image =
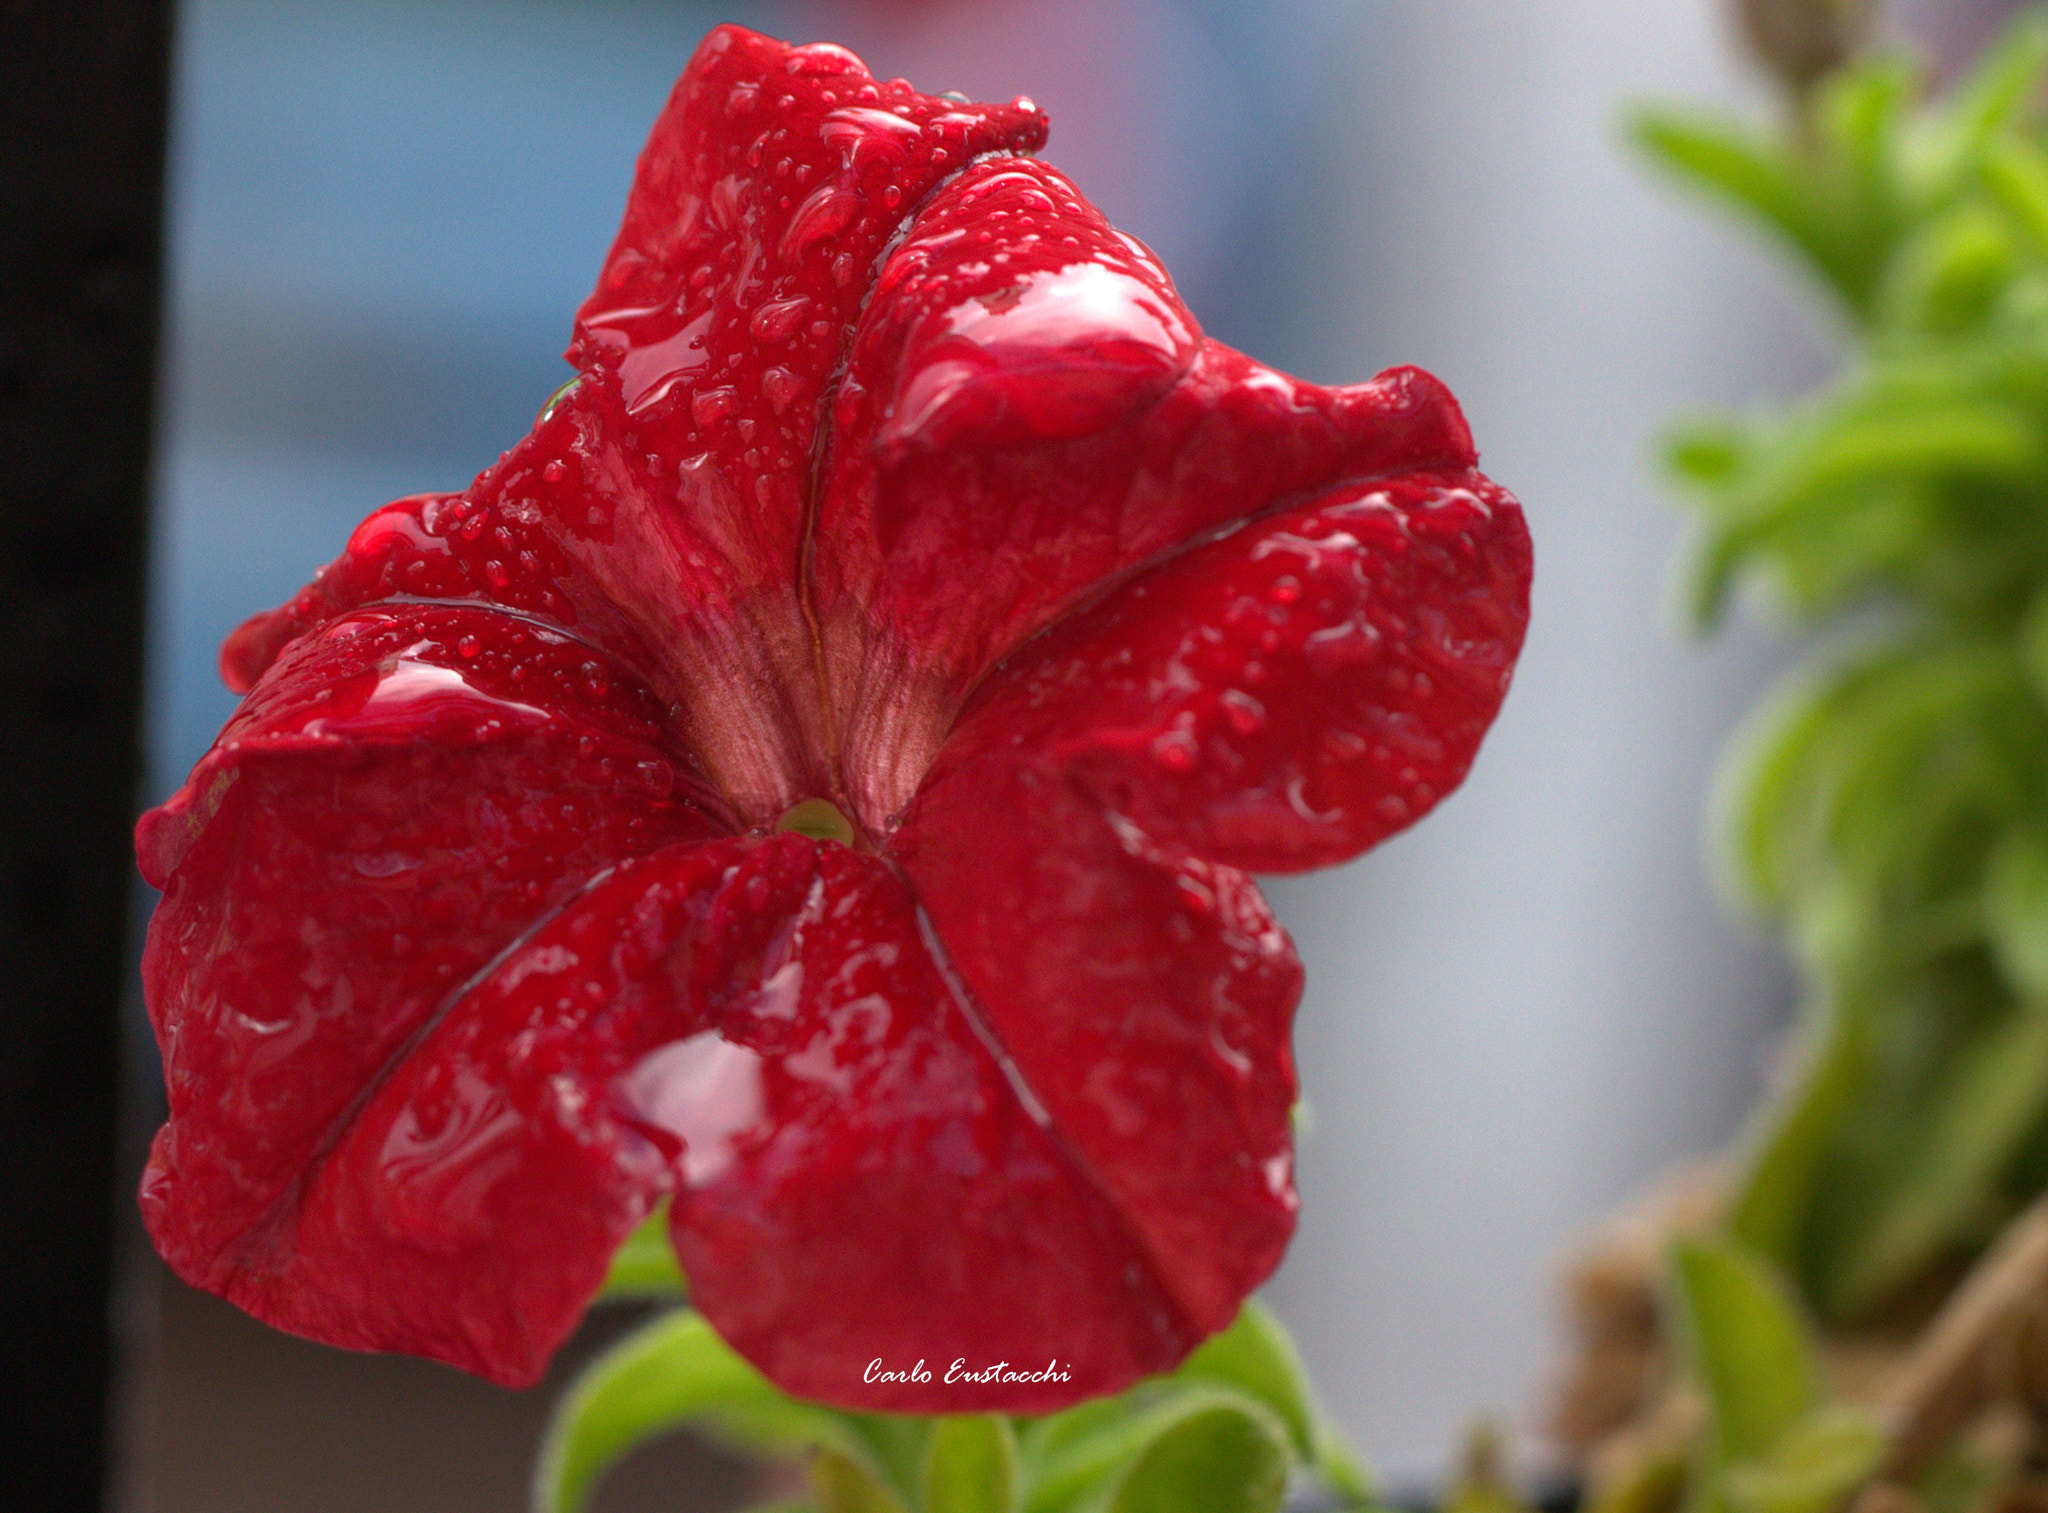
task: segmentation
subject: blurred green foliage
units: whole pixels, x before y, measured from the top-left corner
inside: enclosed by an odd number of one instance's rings
[[[765,1458],[799,1458],[807,1465],[811,1496],[771,1513],[1275,1513],[1296,1478],[1319,1479],[1331,1509],[1370,1507],[1372,1491],[1340,1440],[1321,1419],[1292,1346],[1278,1324],[1256,1304],[1249,1304],[1232,1327],[1201,1345],[1175,1373],[1038,1420],[975,1415],[928,1418],[850,1412],[786,1397],[721,1341],[700,1315],[682,1308],[657,1316],[593,1363],[557,1407],[537,1469],[533,1501],[538,1513],[579,1513],[606,1468],[651,1435],[688,1427]]]
[[[1749,1134],[1728,1224],[1732,1236],[1789,1275],[1825,1324],[1866,1318],[1929,1268],[1977,1248],[2048,1181],[2048,145],[2038,111],[2048,59],[2048,13],[2026,15],[1944,99],[1925,102],[1913,67],[1892,57],[1858,62],[1820,81],[1776,132],[1694,114],[1653,110],[1634,121],[1637,142],[1683,180],[1758,220],[1804,264],[1839,309],[1852,351],[1845,373],[1825,391],[1777,416],[1693,424],[1670,443],[1669,460],[1696,500],[1701,528],[1689,601],[1702,626],[1716,622],[1739,581],[1760,580],[1802,621],[1839,627],[1836,652],[1789,681],[1753,722],[1725,772],[1718,803],[1729,879],[1792,943],[1809,989],[1796,1064]]]

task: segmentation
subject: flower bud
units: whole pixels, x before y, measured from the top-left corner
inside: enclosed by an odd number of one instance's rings
[[[1805,92],[1822,76],[1843,64],[1868,35],[1873,14],[1872,0],[1739,0],[1739,16],[1746,40],[1758,58],[1796,92]]]

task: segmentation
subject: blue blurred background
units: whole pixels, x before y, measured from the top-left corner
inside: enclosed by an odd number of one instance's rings
[[[172,789],[233,707],[213,672],[219,638],[242,617],[290,595],[372,507],[401,494],[458,487],[521,433],[566,372],[557,355],[614,228],[642,136],[700,34],[717,19],[851,45],[880,73],[994,100],[1029,92],[1053,117],[1049,159],[1165,259],[1209,333],[1311,379],[1346,382],[1409,361],[1442,375],[1465,402],[1489,470],[1525,500],[1539,550],[1534,623],[1515,691],[1466,788],[1424,825],[1350,867],[1271,889],[1310,969],[1297,1038],[1314,1122],[1301,1157],[1302,1233],[1269,1295],[1295,1328],[1335,1415],[1397,1487],[1433,1481],[1473,1413],[1532,1427],[1553,1350],[1552,1279],[1574,1236],[1669,1161],[1721,1141],[1750,1097],[1791,988],[1769,951],[1717,908],[1697,837],[1713,753],[1787,650],[1766,627],[1689,644],[1665,604],[1681,523],[1650,461],[1655,433],[1676,411],[1769,403],[1825,373],[1832,335],[1767,259],[1640,171],[1619,144],[1619,111],[1646,96],[1769,108],[1712,0],[971,0],[703,5],[664,0],[190,0],[181,13],[172,178],[170,320],[153,613],[152,798]],[[236,1381],[207,1343],[222,1322],[171,1295],[132,1408],[130,1489],[138,1507],[470,1507],[462,1476],[407,1494],[403,1462],[449,1457],[448,1435],[415,1418],[340,1434],[393,1490],[255,1487],[222,1443],[295,1389]],[[1967,44],[1977,6],[1928,7],[1951,51]]]

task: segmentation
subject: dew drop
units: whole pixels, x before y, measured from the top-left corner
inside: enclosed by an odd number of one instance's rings
[[[502,590],[509,585],[511,575],[505,564],[497,559],[488,559],[484,565],[484,575],[493,588]]]
[[[838,44],[819,42],[792,48],[784,65],[787,72],[811,77],[865,75],[865,67],[856,54]]]
[[[749,322],[749,330],[756,340],[766,343],[777,343],[785,340],[792,334],[807,312],[811,302],[808,296],[799,295],[790,298],[765,302],[754,311]]]
[[[1151,751],[1158,764],[1169,772],[1183,773],[1193,770],[1196,758],[1196,745],[1192,732],[1177,728],[1163,733],[1151,743]]]
[[[850,184],[834,181],[814,189],[794,210],[782,239],[781,250],[785,256],[791,256],[820,241],[835,235],[846,227],[854,218],[861,206],[861,193]]]
[[[692,399],[692,418],[699,427],[707,427],[732,413],[737,404],[738,396],[733,388],[724,386],[698,392]]]
[[[1263,704],[1248,694],[1233,688],[1224,692],[1220,699],[1227,721],[1238,734],[1248,736],[1255,734],[1265,726],[1267,716]]]
[[[542,470],[542,477],[548,484],[559,484],[567,475],[567,467],[560,459],[549,460]]]
[[[794,373],[783,367],[771,367],[762,374],[762,386],[764,394],[778,413],[784,411],[796,398],[799,387],[799,381]]]
[[[584,685],[592,697],[602,699],[610,692],[611,684],[608,673],[601,663],[591,660],[583,663],[580,670]]]
[[[543,404],[535,422],[536,426],[544,424],[550,419],[562,402],[566,400],[581,384],[581,373],[565,382],[554,391]]]
[[[477,637],[473,635],[465,635],[459,639],[456,650],[460,656],[466,659],[473,659],[478,655],[480,648],[480,643]]]

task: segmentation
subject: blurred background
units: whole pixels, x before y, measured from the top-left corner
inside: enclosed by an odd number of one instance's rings
[[[520,434],[566,371],[556,354],[613,232],[641,139],[700,34],[718,19],[854,47],[879,74],[995,100],[1029,92],[1053,117],[1049,159],[1166,261],[1210,334],[1310,379],[1352,382],[1398,361],[1430,367],[1463,399],[1489,471],[1524,499],[1539,551],[1534,621],[1514,692],[1466,787],[1423,826],[1348,868],[1271,887],[1310,970],[1296,1037],[1313,1120],[1301,1154],[1302,1231],[1267,1295],[1295,1330],[1330,1409],[1397,1491],[1435,1483],[1470,1418],[1487,1412],[1530,1434],[1554,1348],[1553,1277],[1572,1240],[1661,1168],[1722,1141],[1755,1091],[1793,994],[1774,952],[1720,909],[1697,837],[1714,754],[1791,646],[1755,613],[1705,647],[1686,640],[1666,599],[1683,523],[1653,465],[1654,438],[1677,413],[1773,403],[1828,372],[1835,333],[1781,268],[1628,159],[1616,125],[1626,104],[1649,97],[1772,109],[1713,0],[936,0],[707,5],[656,0],[191,0],[180,7],[172,132],[167,351],[154,550],[149,798],[171,791],[234,706],[213,671],[223,633],[296,589],[372,507],[401,494],[458,487]],[[126,1506],[169,1513],[517,1507],[548,1390],[508,1395],[423,1363],[350,1357],[270,1334],[135,1262],[122,1471]],[[604,1498],[608,1510],[715,1507],[739,1486],[736,1468],[681,1449],[631,1464]],[[1940,59],[1965,55],[2008,5],[1924,0],[1887,18]],[[137,1034],[136,1085],[155,1075]]]

